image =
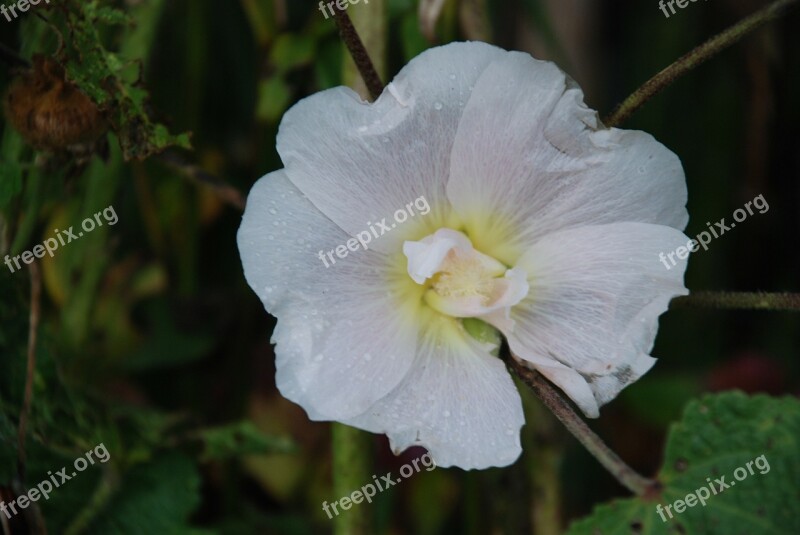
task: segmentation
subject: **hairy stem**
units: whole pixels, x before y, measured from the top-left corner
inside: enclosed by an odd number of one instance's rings
[[[561,522],[562,506],[561,502],[562,488],[560,476],[564,450],[562,442],[560,429],[552,414],[535,396],[525,391],[522,396],[528,424],[524,427],[522,439],[527,461],[532,494],[530,509],[532,532],[538,535],[560,535],[564,530]]]
[[[338,500],[353,493],[371,480],[370,461],[370,435],[358,429],[334,422],[332,426],[333,466],[333,484],[334,500]],[[335,535],[367,535],[372,533],[368,506],[355,506],[348,510],[338,509],[338,514],[328,513],[333,518]],[[333,505],[326,504],[332,509]]]
[[[638,496],[653,496],[661,488],[658,482],[640,475],[629,466],[594,433],[561,395],[538,373],[524,366],[512,355],[507,362],[512,371],[517,375],[536,393],[539,398],[590,453],[624,486]]]
[[[704,291],[700,292],[693,292],[689,295],[675,298],[670,302],[670,309],[691,307],[721,309],[758,310],[789,311],[800,311],[800,294],[794,293],[732,292],[723,292]]]
[[[626,120],[637,110],[649,100],[682,76],[741,39],[764,24],[775,19],[799,0],[776,0],[765,8],[745,18],[733,26],[694,49],[651,78],[625,100],[603,122],[609,127],[617,126]]]

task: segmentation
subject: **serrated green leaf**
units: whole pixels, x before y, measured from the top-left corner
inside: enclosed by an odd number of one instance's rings
[[[619,500],[598,507],[591,516],[572,525],[567,535],[663,535],[679,533],[689,535],[795,535],[800,532],[800,403],[796,398],[772,398],[762,395],[749,397],[737,391],[706,397],[687,406],[683,419],[672,427],[667,444],[664,465],[658,479],[663,484],[663,492],[655,501],[638,498]],[[673,504],[704,487],[710,498],[676,515]],[[664,511],[664,521],[656,510],[659,503],[663,511],[669,504],[673,519]],[[722,477],[730,487],[726,489],[715,481]],[[748,472],[748,462],[753,473]]]
[[[142,88],[139,80],[128,80],[122,73],[135,58],[119,57],[104,46],[101,37],[102,26],[130,25],[132,19],[124,13],[115,9],[97,6],[95,2],[72,2],[67,16],[66,25],[71,38],[61,54],[60,61],[64,65],[68,80],[76,85],[106,112],[112,129],[117,136],[126,161],[134,159],[142,160],[171,146],[190,148],[188,134],[173,135],[162,125],[152,121],[147,108],[149,93]]]
[[[196,533],[187,524],[190,516],[200,503],[200,478],[196,466],[187,458],[174,454],[167,454],[150,463],[136,467],[125,475],[119,489],[107,503],[103,511],[95,520],[87,532],[91,534],[113,535],[151,533],[175,534],[180,533]]]

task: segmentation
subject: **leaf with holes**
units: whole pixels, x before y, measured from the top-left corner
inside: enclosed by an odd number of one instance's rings
[[[762,395],[749,397],[737,391],[705,397],[688,405],[682,420],[671,428],[665,452],[665,463],[658,477],[664,488],[655,500],[637,498],[618,500],[598,507],[591,516],[573,524],[567,535],[665,535],[670,534],[705,535],[796,535],[800,532],[800,401],[794,398],[777,399]]]

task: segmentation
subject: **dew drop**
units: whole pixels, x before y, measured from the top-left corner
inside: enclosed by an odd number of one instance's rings
[[[268,209],[269,213],[274,215],[278,212],[273,208]]]
[[[358,128],[358,132],[362,132],[362,133],[367,131],[368,127],[366,126],[362,126]]]
[[[368,353],[365,353],[363,356],[364,360],[367,361],[371,361],[372,359],[372,355]]]
[[[443,412],[443,416],[447,418],[448,416],[449,418],[451,414],[450,411],[446,410]]]
[[[321,353],[317,355],[316,356],[314,359],[315,361],[320,362],[324,359],[324,355]]]
[[[451,80],[455,80],[456,79],[456,75],[454,74],[450,74],[449,77]]]
[[[434,107],[437,111],[442,109],[443,108],[443,104],[440,102],[435,102],[434,105]]]

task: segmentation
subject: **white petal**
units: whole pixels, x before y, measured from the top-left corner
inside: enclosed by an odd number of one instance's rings
[[[669,253],[690,240],[680,232],[665,226],[638,223],[616,223],[604,225],[576,228],[551,234],[536,243],[520,260],[519,266],[527,271],[531,288],[529,296],[510,311],[515,324],[512,331],[505,330],[512,351],[538,369],[566,392],[588,416],[597,417],[599,406],[614,398],[623,387],[637,379],[655,363],[649,355],[657,332],[659,315],[666,311],[672,297],[688,293],[682,283],[687,260],[668,270],[659,259],[659,252]]]
[[[313,419],[340,419],[361,413],[395,387],[404,377],[413,361],[417,340],[417,326],[396,296],[388,295],[388,286],[393,276],[386,255],[375,251],[352,252],[327,269],[317,255],[318,250],[346,243],[349,236],[319,212],[289,181],[282,170],[260,179],[251,191],[238,236],[239,247],[247,281],[264,303],[266,309],[279,318],[273,337],[276,347],[277,385],[285,397],[303,406]]]
[[[524,420],[519,394],[502,361],[490,355],[481,344],[469,337],[453,319],[439,316],[429,323],[420,343],[417,358],[406,379],[388,396],[362,415],[346,423],[377,433],[385,433],[389,436],[393,450],[397,453],[413,445],[421,445],[428,449],[437,466],[458,466],[464,469],[478,469],[494,466],[505,466],[515,462],[521,451],[519,432]]]
[[[495,61],[483,72],[464,113],[453,148],[448,196],[464,222],[471,240],[482,251],[513,266],[517,257],[538,239],[554,231],[577,226],[626,221],[662,224],[683,229],[687,223],[685,178],[679,158],[644,132],[601,129],[596,113],[585,106],[581,90],[552,63],[535,60],[526,54],[512,52]]]
[[[464,106],[476,81],[489,62],[505,54],[501,49],[482,43],[457,43],[428,50],[414,59],[399,73],[377,101],[371,105],[364,102],[350,89],[338,88],[318,93],[299,102],[284,115],[278,135],[277,147],[291,180],[327,216],[352,235],[367,229],[367,223],[379,222],[385,217],[390,226],[394,221],[394,213],[422,196],[429,202],[430,213],[422,216],[424,209],[414,208],[415,215],[374,241],[371,247],[387,252],[399,249],[399,244],[411,234],[418,238],[447,225],[451,212],[445,193],[446,182],[449,176],[451,147]],[[414,229],[423,224],[426,231]]]
[[[441,266],[448,254],[453,248],[460,247],[464,249],[472,249],[472,245],[464,234],[447,228],[443,228],[438,230],[433,234],[424,238],[418,242],[406,241],[403,245],[403,253],[408,259],[407,271],[410,277],[418,284],[422,284],[440,270]]]

